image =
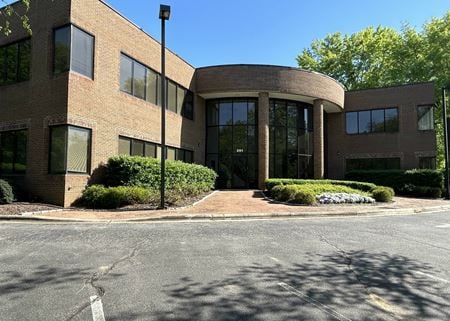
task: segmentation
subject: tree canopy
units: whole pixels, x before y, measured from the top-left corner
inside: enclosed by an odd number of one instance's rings
[[[316,40],[297,57],[299,67],[324,73],[342,82],[349,90],[434,80],[439,87],[450,82],[450,11],[441,18],[434,18],[427,22],[419,32],[409,25],[404,25],[400,31],[391,28],[379,26],[376,28],[370,27],[350,35],[344,35],[339,32],[327,35],[324,39]]]
[[[16,10],[14,6],[10,4],[5,0],[0,0],[0,35],[8,36],[12,32],[11,27],[11,20],[18,18],[21,22],[22,26],[25,30],[31,34],[31,28],[29,19],[28,15],[28,11],[30,7],[30,0],[21,0],[23,6],[20,11]],[[2,5],[5,5],[2,9]]]
[[[442,127],[440,89],[450,83],[450,10],[443,17],[431,19],[423,25],[422,30],[417,30],[408,24],[404,25],[400,31],[383,26],[369,27],[348,36],[338,32],[328,35],[323,39],[316,40],[297,57],[297,61],[300,68],[324,73],[338,80],[349,90],[361,89],[427,81],[434,81],[436,86],[436,98],[437,108],[435,115],[437,120],[436,129],[438,141],[438,165],[442,167],[443,161]]]

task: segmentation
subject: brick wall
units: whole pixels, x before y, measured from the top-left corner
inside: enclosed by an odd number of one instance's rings
[[[417,125],[417,106],[423,104],[434,104],[434,83],[423,83],[409,85],[385,88],[352,91],[346,92],[345,97],[344,113],[334,113],[328,114],[328,177],[333,178],[342,178],[345,173],[345,158],[367,158],[400,157],[402,169],[417,168],[419,156],[436,156],[436,139],[434,131],[419,131]],[[354,135],[346,135],[345,112],[391,107],[398,107],[399,117],[399,131],[395,133],[377,133]]]

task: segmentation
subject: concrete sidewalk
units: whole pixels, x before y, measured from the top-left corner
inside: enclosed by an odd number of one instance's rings
[[[21,216],[12,215],[8,216],[2,216],[3,219],[23,219],[46,220],[77,221],[134,221],[157,220],[186,219],[210,219],[258,217],[286,217],[291,216],[308,217],[354,215],[399,214],[408,214],[433,211],[450,210],[450,201],[442,200],[406,198],[402,197],[395,197],[393,203],[361,204],[326,205],[311,206],[293,205],[278,203],[265,198],[261,191],[253,190],[227,190],[225,191],[216,191],[194,205],[183,208],[163,210],[135,210],[131,211],[115,210],[88,210],[72,209]]]

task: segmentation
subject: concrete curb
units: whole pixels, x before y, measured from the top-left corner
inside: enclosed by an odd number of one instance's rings
[[[18,215],[0,215],[0,221],[18,221],[55,222],[94,223],[115,223],[138,222],[169,221],[184,221],[207,220],[222,220],[257,219],[280,218],[312,218],[356,216],[363,217],[377,216],[417,214],[443,211],[450,210],[450,205],[446,206],[436,206],[417,208],[391,209],[378,209],[368,210],[346,211],[335,212],[331,213],[326,211],[320,212],[305,212],[301,213],[295,212],[265,213],[213,213],[191,214],[162,215],[155,217],[148,217],[124,219],[89,219],[67,218],[50,217],[43,215],[26,216]]]

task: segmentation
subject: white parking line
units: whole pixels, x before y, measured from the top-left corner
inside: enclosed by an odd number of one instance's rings
[[[91,306],[93,321],[105,321],[102,302],[100,297],[96,296],[91,296],[90,298]]]
[[[412,271],[415,273],[432,279],[445,283],[450,283],[450,280],[442,279],[444,278],[437,277],[433,275],[429,274],[419,271]]]
[[[438,228],[450,228],[450,224],[444,224],[440,225],[435,226]]]
[[[284,282],[279,282],[278,285],[284,289],[292,294],[313,305],[320,310],[340,321],[353,321],[329,307],[312,298],[307,295]]]

